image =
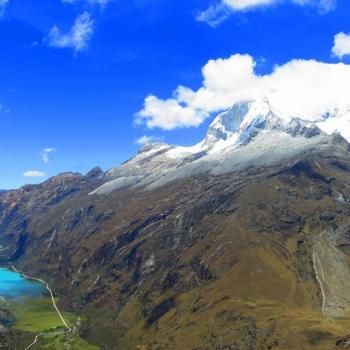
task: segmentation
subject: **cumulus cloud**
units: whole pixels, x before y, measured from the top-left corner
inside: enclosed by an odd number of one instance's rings
[[[23,174],[24,177],[35,177],[33,178],[40,177],[45,177],[46,175],[46,173],[41,171],[33,170],[28,170],[30,171],[25,171]]]
[[[2,17],[3,16],[7,5],[8,5],[9,1],[10,0],[0,0],[0,17]]]
[[[145,100],[143,109],[136,116],[135,122],[138,126],[145,123],[149,128],[159,127],[163,129],[168,130],[180,127],[188,127],[200,125],[203,121],[204,117],[208,115],[203,109],[198,109],[182,104],[180,100],[176,97],[165,100],[160,99],[156,96],[150,95]]]
[[[135,116],[137,124],[144,124],[150,128],[173,129],[179,127],[199,126],[211,113],[220,111],[239,101],[257,98],[268,97],[272,104],[284,114],[307,118],[319,118],[323,113],[337,108],[348,107],[350,103],[350,66],[342,63],[332,64],[311,60],[293,60],[282,65],[275,67],[271,73],[264,75],[258,75],[255,71],[256,62],[252,56],[237,54],[225,59],[221,58],[209,61],[202,69],[203,80],[202,85],[197,91],[188,87],[178,86],[169,99],[162,99],[152,95],[145,99],[143,109]]]
[[[47,164],[49,163],[50,159],[50,155],[51,153],[56,151],[56,149],[51,147],[47,147],[49,148],[45,148],[41,153],[41,157],[44,163]]]
[[[50,32],[47,39],[48,43],[51,47],[60,48],[70,48],[77,52],[82,50],[86,48],[94,32],[94,22],[89,13],[85,12],[77,17],[71,29],[68,33],[64,33],[56,26],[53,27]]]
[[[142,146],[144,146],[153,143],[161,141],[162,140],[158,137],[153,136],[149,135],[143,135],[135,141],[136,144]]]
[[[342,58],[345,56],[350,55],[350,34],[346,34],[342,32],[341,32],[334,36],[334,45],[332,49],[332,53],[336,56],[340,58]]]
[[[212,5],[207,9],[199,13],[196,17],[196,21],[204,22],[213,27],[217,26],[219,24],[227,18],[231,14],[238,12],[250,11],[254,9],[276,5],[284,3],[290,3],[301,6],[312,6],[318,8],[320,13],[326,13],[332,10],[335,6],[337,0],[219,0],[216,4]]]

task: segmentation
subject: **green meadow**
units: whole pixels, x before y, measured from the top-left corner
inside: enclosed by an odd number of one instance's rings
[[[38,344],[34,345],[31,349],[50,349],[61,350],[69,348],[76,350],[97,350],[100,348],[89,344],[84,340],[80,338],[79,333],[80,320],[78,316],[73,313],[65,312],[61,314],[72,329],[72,333],[64,334],[65,328],[61,320],[53,306],[50,296],[43,296],[38,298],[28,298],[13,300],[0,300],[0,307],[10,310],[16,317],[16,322],[11,328],[33,334],[33,340],[38,333],[50,333],[40,337]]]

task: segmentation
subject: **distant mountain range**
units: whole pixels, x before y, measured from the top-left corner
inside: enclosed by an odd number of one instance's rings
[[[350,313],[350,268],[350,144],[340,133],[329,133],[348,120],[349,111],[333,111],[309,120],[282,115],[265,99],[238,103],[215,118],[204,140],[189,148],[160,143],[150,144],[142,148],[134,158],[106,172],[97,167],[84,176],[77,173],[63,173],[39,185],[28,185],[17,190],[0,192],[0,245],[5,248],[0,253],[1,262],[15,264],[19,269],[47,280],[59,297],[61,308],[74,311],[82,316],[81,336],[102,349],[130,350],[293,349],[335,349],[349,347]]]

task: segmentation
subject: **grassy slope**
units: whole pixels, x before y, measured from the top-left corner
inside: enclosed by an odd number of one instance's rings
[[[29,231],[37,234],[36,240],[32,238],[21,262],[23,269],[44,277],[56,276],[49,282],[57,292],[66,296],[66,305],[76,305],[89,320],[82,327],[82,334],[88,341],[109,350],[133,350],[139,346],[156,350],[224,350],[267,350],[271,349],[312,350],[329,350],[334,348],[338,339],[349,333],[350,325],[348,315],[332,320],[322,314],[320,289],[313,268],[312,256],[314,241],[324,229],[348,224],[350,216],[350,159],[340,166],[338,154],[336,159],[318,159],[282,169],[268,169],[267,175],[233,174],[218,178],[206,177],[171,184],[154,192],[129,193],[121,191],[105,198],[75,197],[50,211],[43,211],[31,221]],[[150,315],[168,298],[174,298],[174,305],[156,318],[152,324],[147,324]],[[52,236],[52,229],[58,226],[55,244],[47,254],[40,254]],[[101,220],[99,214],[108,212],[112,207],[114,214],[109,219]],[[152,253],[156,264],[151,272],[146,268]],[[78,211],[69,211],[63,226],[60,220],[69,207]],[[151,217],[156,217],[157,221],[143,225]],[[166,219],[159,219],[160,213],[168,213]],[[339,192],[347,201],[339,201]]]
[[[295,277],[273,253],[260,249],[256,251],[250,250],[241,261],[240,265],[227,272],[224,277],[203,289],[198,289],[182,295],[177,301],[177,306],[160,319],[157,324],[147,329],[142,321],[129,332],[127,338],[140,341],[140,344],[148,344],[151,349],[197,349],[206,350],[215,349],[218,344],[224,349],[315,349],[322,350],[334,348],[336,338],[345,335],[350,328],[350,317],[334,320],[325,318],[319,309],[311,307],[316,302],[307,287],[297,281]],[[135,348],[137,341],[127,344],[127,348]],[[128,310],[129,316],[132,311]]]

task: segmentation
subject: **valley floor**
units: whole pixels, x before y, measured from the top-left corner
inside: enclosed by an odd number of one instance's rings
[[[67,348],[80,350],[98,350],[98,347],[91,345],[79,337],[79,329],[81,322],[79,317],[73,313],[63,312],[63,316],[68,323],[72,328],[72,332],[68,334],[63,334],[65,330],[61,320],[52,304],[51,297],[46,296],[38,298],[31,298],[14,300],[10,301],[6,300],[1,300],[0,305],[1,309],[9,310],[15,317],[16,321],[10,328],[10,332],[17,332],[25,334],[25,338],[18,344],[13,344],[11,338],[8,340],[9,344],[1,349],[16,349],[20,350],[25,349],[32,343],[37,335],[43,333],[47,335],[39,336],[37,344],[33,344],[29,349],[53,349],[62,350]]]

